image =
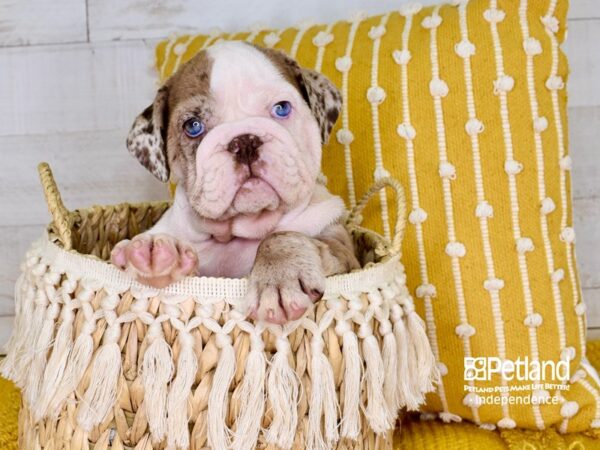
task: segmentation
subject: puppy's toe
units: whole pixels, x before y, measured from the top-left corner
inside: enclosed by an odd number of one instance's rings
[[[129,240],[124,240],[115,245],[111,252],[111,263],[117,266],[122,269],[125,269],[127,265],[126,249],[130,242]]]
[[[181,276],[186,276],[194,274],[196,270],[198,263],[198,258],[195,251],[189,246],[184,244],[179,243],[177,246],[179,257],[179,261],[177,271]]]
[[[257,320],[279,325],[284,325],[287,321],[286,313],[280,300],[280,294],[278,289],[273,286],[267,286],[261,291],[256,316]]]
[[[152,239],[147,236],[141,235],[135,237],[127,247],[126,250],[126,256],[129,263],[138,273],[145,274],[150,274],[152,271]]]
[[[154,239],[151,251],[152,265],[153,272],[156,276],[167,274],[171,271],[178,262],[178,252],[174,240],[171,238],[160,236],[158,236]]]
[[[285,312],[288,321],[292,321],[300,319],[311,305],[312,301],[303,291],[298,288],[290,286],[287,286],[280,289],[281,297],[280,302]]]

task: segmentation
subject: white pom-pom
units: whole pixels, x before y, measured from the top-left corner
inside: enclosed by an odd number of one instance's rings
[[[566,227],[561,231],[560,235],[560,239],[564,242],[569,243],[574,243],[575,241],[575,232],[573,228],[571,227]]]
[[[559,24],[560,24],[557,18],[553,16],[545,16],[541,18],[541,20],[545,27],[553,33],[557,33],[559,30]]]
[[[540,41],[532,37],[527,38],[529,39],[524,40],[523,45],[523,47],[527,55],[531,56],[535,56],[541,54],[542,52],[542,47]]]
[[[367,99],[368,99],[370,103],[376,104],[380,104],[385,100],[386,94],[384,89],[378,86],[374,86],[374,87],[369,88],[367,92]]]
[[[350,130],[342,128],[343,129],[339,129],[336,133],[336,137],[339,143],[343,145],[348,145],[352,143],[354,139],[353,133]]]
[[[439,418],[445,423],[457,422],[458,423],[462,422],[462,418],[456,414],[455,414],[448,412],[441,412],[443,413],[439,413]]]
[[[385,168],[381,167],[377,167],[374,172],[374,177],[375,181],[377,181],[383,178],[387,178],[390,177],[390,173]]]
[[[398,125],[397,130],[398,135],[403,138],[409,140],[413,140],[416,136],[416,131],[414,127],[410,124],[404,123]]]
[[[578,316],[583,316],[586,312],[587,308],[585,303],[581,302],[575,306],[575,311]]]
[[[410,213],[408,218],[410,223],[415,224],[423,223],[427,218],[427,214],[426,211],[421,208],[417,208],[413,210]]]
[[[456,170],[454,165],[448,162],[442,162],[439,166],[439,174],[441,178],[455,179],[456,177]]]
[[[514,175],[518,174],[523,170],[523,166],[520,162],[513,160],[506,160],[504,166],[505,172],[510,175]]]
[[[448,374],[448,369],[446,365],[442,362],[437,362],[437,367],[439,372],[441,376],[444,376]]]
[[[564,81],[561,76],[555,75],[549,77],[546,81],[546,87],[550,90],[559,90],[564,89],[565,85]]]
[[[454,241],[456,242],[449,242],[446,246],[445,251],[449,257],[464,257],[466,253],[466,249],[464,245],[464,244]]]
[[[560,159],[559,164],[560,168],[565,171],[570,171],[572,168],[572,158],[568,155],[567,155]]]
[[[491,423],[480,423],[479,426],[481,429],[489,431],[493,431],[496,429],[496,425],[495,425]]]
[[[377,39],[381,37],[385,34],[386,30],[385,26],[381,25],[377,25],[379,26],[372,26],[368,33],[369,38],[373,40]]]
[[[524,320],[524,324],[529,327],[538,327],[542,324],[543,320],[542,316],[538,313],[531,313],[533,314],[528,314]]]
[[[263,43],[268,47],[273,47],[279,42],[281,38],[278,34],[274,32],[269,32],[263,39]]]
[[[455,53],[464,58],[467,58],[474,55],[475,53],[475,45],[471,42],[467,40],[463,40],[461,41],[455,45]]]
[[[522,237],[517,240],[516,246],[517,244],[517,250],[520,254],[524,254],[524,253],[533,251],[534,249],[534,245],[532,239],[527,237]]]
[[[543,389],[537,389],[532,392],[532,398],[536,399],[538,404],[544,402],[545,402],[550,398],[550,394],[547,390]]]
[[[533,125],[536,132],[540,133],[544,131],[548,128],[548,122],[547,118],[542,116],[543,117],[538,117],[534,119]]]
[[[503,279],[495,278],[491,278],[484,281],[484,289],[488,290],[489,291],[497,291],[503,288],[505,284]]]
[[[567,401],[561,406],[560,413],[562,417],[567,419],[571,418],[577,414],[579,410],[579,406],[577,402],[573,401]]]
[[[560,268],[558,269],[557,269],[552,273],[551,278],[553,282],[557,283],[563,280],[565,275],[564,269]]]
[[[406,3],[399,6],[399,11],[402,16],[409,16],[414,15],[421,11],[422,7],[422,5],[418,3]]]
[[[426,28],[427,29],[433,29],[438,27],[442,22],[442,17],[436,14],[434,15],[425,17],[421,23],[422,27]]]
[[[470,136],[476,135],[484,131],[484,127],[483,123],[479,120],[475,118],[472,118],[467,121],[465,128],[467,132]]]
[[[542,200],[540,210],[543,214],[549,214],[555,210],[556,206],[554,202],[550,197],[547,197]]]
[[[564,361],[571,361],[575,358],[576,354],[576,351],[574,347],[570,346],[565,348],[561,351],[561,359]]]
[[[515,82],[513,77],[506,75],[502,75],[493,82],[494,86],[494,93],[497,94],[500,92],[511,92],[514,87]]]
[[[473,392],[471,392],[464,396],[463,401],[463,405],[469,407],[473,407],[477,408],[481,405],[482,401],[481,397],[477,394]]]
[[[493,208],[488,202],[484,200],[477,205],[476,210],[476,216],[480,218],[488,218],[493,216]]]
[[[416,289],[416,298],[435,297],[436,295],[436,289],[434,285],[430,284],[421,284],[423,285],[419,285]]]
[[[180,56],[184,54],[187,49],[187,44],[183,43],[178,43],[173,49],[173,53],[178,56]]]
[[[392,54],[394,61],[399,65],[404,65],[409,63],[412,57],[411,52],[408,50],[395,50]]]
[[[345,72],[349,71],[352,65],[352,60],[350,56],[344,56],[336,59],[335,64],[336,69],[341,72]]]
[[[467,323],[462,323],[455,328],[455,332],[459,337],[463,338],[467,338],[473,336],[475,333],[475,328],[471,325]]]
[[[429,85],[431,96],[447,97],[449,91],[449,87],[445,81],[437,78],[431,80]]]
[[[349,20],[351,22],[358,22],[363,20],[367,18],[368,17],[368,13],[363,10],[359,10],[354,12],[350,15]]]
[[[491,8],[493,9],[487,9],[484,13],[484,19],[490,23],[498,23],[503,21],[506,15],[504,11],[499,9]]]
[[[512,429],[516,427],[516,423],[513,419],[509,418],[503,418],[497,422],[497,426],[500,428],[507,429]]]
[[[333,41],[334,37],[332,34],[325,31],[319,31],[315,36],[312,41],[315,46],[320,47],[324,47]]]

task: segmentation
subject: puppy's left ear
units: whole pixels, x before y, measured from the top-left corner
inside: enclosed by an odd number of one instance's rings
[[[336,86],[324,75],[313,70],[302,68],[294,61],[298,71],[297,78],[302,94],[309,105],[316,119],[320,126],[322,143],[325,144],[328,142],[330,133],[338,118],[342,107],[342,98],[340,93]]]
[[[166,150],[167,104],[168,92],[166,87],[162,87],[158,92],[153,103],[142,112],[135,120],[131,128],[127,138],[127,147],[130,153],[139,160],[140,163],[162,182],[168,182],[170,173]]]

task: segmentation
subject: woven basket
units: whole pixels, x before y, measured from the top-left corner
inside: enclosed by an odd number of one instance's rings
[[[64,206],[48,165],[40,164],[39,171],[53,221],[44,236],[29,249],[16,288],[16,324],[1,371],[22,389],[22,406],[19,418],[19,441],[21,449],[216,449],[289,448],[300,449],[354,448],[361,449],[390,448],[397,418],[401,408],[416,409],[439,376],[422,321],[414,311],[399,258],[406,207],[400,183],[387,178],[376,183],[349,215],[347,222],[364,269],[328,278],[324,297],[306,318],[288,325],[263,328],[247,320],[236,308],[246,289],[246,280],[189,277],[160,291],[140,284],[107,262],[112,247],[122,239],[130,238],[152,226],[168,207],[167,203],[97,207],[70,212]],[[357,225],[367,200],[386,186],[396,191],[398,218],[392,242]]]

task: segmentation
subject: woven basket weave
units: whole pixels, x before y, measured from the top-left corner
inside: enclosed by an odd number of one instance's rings
[[[40,164],[39,171],[53,221],[44,236],[29,249],[16,288],[16,324],[1,371],[22,389],[22,407],[19,418],[20,449],[158,449],[347,448],[391,448],[394,427],[401,408],[416,409],[437,379],[437,371],[421,318],[416,315],[399,258],[406,208],[401,187],[395,180],[385,179],[377,182],[350,214],[347,222],[364,269],[328,278],[324,297],[305,319],[283,326],[270,326],[265,329],[245,319],[236,307],[245,294],[246,280],[190,277],[159,291],[140,284],[107,262],[112,247],[122,239],[130,238],[154,225],[169,205],[165,203],[96,207],[70,212],[64,206],[48,165]],[[372,196],[386,186],[396,191],[398,218],[392,242],[358,226],[361,211]]]

